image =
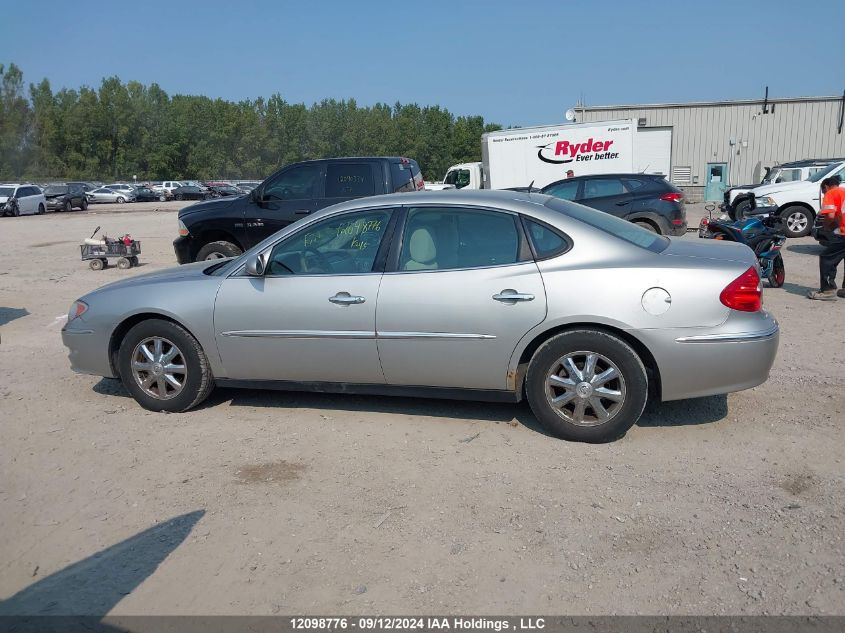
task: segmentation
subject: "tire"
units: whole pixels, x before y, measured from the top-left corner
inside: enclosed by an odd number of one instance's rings
[[[81,204],[80,206],[81,210],[86,211],[88,208],[88,203],[87,199],[83,199]]]
[[[645,368],[637,353],[624,341],[606,332],[586,329],[580,329],[562,333],[546,341],[535,353],[530,362],[526,378],[525,391],[532,410],[545,429],[561,439],[594,443],[608,442],[620,437],[637,422],[646,404],[648,392],[648,380]],[[587,367],[587,356],[595,356],[594,377],[590,380],[578,380],[589,376],[577,376],[569,380],[570,372],[563,368],[562,362],[570,354],[576,369],[582,373]],[[601,374],[615,368],[621,378],[611,378],[603,383],[595,381]],[[607,421],[601,422],[598,410],[593,408],[595,401],[610,416]],[[566,403],[559,407],[552,404],[550,399],[568,396]],[[596,397],[595,385],[614,398]],[[562,386],[565,380],[571,383],[572,389]],[[563,380],[553,381],[552,374]],[[578,406],[582,406],[579,423]]]
[[[161,202],[165,202],[166,200],[166,196],[162,195],[161,194],[158,198],[159,201]]]
[[[148,319],[130,329],[121,343],[118,356],[118,368],[123,384],[139,404],[146,409],[154,411],[181,412],[193,408],[206,399],[215,386],[207,358],[201,346],[189,332],[175,323],[159,319]],[[174,365],[181,365],[185,370],[170,374],[178,382],[181,377],[181,387],[177,388],[162,374],[160,380],[155,372],[165,369],[167,365],[161,366],[162,355],[156,356],[155,338],[162,340],[161,351],[164,356],[175,346],[177,353]],[[154,362],[138,361],[148,365],[150,369],[133,369],[133,360],[148,358],[140,348],[142,342],[153,355]],[[142,385],[145,380],[152,377],[152,382],[146,389]],[[165,398],[158,397],[160,385],[164,390]]]
[[[118,196],[116,199],[116,203],[121,204],[122,204],[126,201],[125,200],[122,196]]]
[[[240,255],[243,251],[236,245],[226,241],[216,241],[207,244],[202,247],[197,254],[196,261],[218,259],[230,257],[234,257]]]
[[[117,262],[117,267],[122,270],[126,270],[132,267],[131,261],[125,257],[120,257]]]
[[[137,267],[139,264],[139,258],[136,256],[132,256],[128,258],[130,262],[133,267]]]
[[[184,198],[182,194],[177,194],[175,197],[175,198],[177,201],[181,201],[185,199]]]
[[[66,201],[63,206],[62,211],[67,212],[69,212],[68,213],[72,211],[72,205],[70,201]]]
[[[779,252],[773,261],[771,274],[767,277],[770,287],[779,288],[783,286],[785,281],[785,268],[782,256]]]
[[[733,215],[732,217],[735,221],[745,219],[747,213],[751,208],[751,204],[750,200],[744,200],[739,203],[733,211]]]
[[[12,216],[15,217],[20,217],[20,209],[18,204],[16,203],[13,208],[12,211]]]
[[[89,266],[92,270],[96,271],[103,270],[104,266],[103,260],[99,259],[93,259],[89,262]]]
[[[38,215],[44,215],[46,210],[44,204],[40,203],[39,204],[37,212]]]
[[[786,236],[790,238],[802,237],[808,235],[814,223],[814,215],[804,207],[800,206],[789,206],[782,211],[780,215],[783,221],[783,229]]]
[[[634,224],[653,233],[660,233],[650,222],[639,220],[641,221],[633,221]]]

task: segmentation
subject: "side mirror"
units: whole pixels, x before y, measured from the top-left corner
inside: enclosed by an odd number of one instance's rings
[[[245,264],[245,272],[250,276],[260,277],[264,275],[266,265],[264,255],[262,254],[257,254],[248,258]]]
[[[263,196],[260,188],[255,188],[250,193],[250,197],[251,201],[258,205],[260,208],[263,204]]]

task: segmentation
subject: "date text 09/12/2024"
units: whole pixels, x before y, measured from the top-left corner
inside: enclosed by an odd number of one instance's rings
[[[541,630],[545,628],[545,618],[523,617],[515,618],[452,617],[399,617],[379,616],[375,617],[290,617],[291,630],[311,630],[315,631],[356,629],[361,630],[453,630],[468,631]]]

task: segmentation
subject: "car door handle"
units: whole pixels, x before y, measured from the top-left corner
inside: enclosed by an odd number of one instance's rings
[[[494,300],[502,302],[513,302],[532,301],[535,297],[533,294],[521,293],[511,289],[507,289],[499,293],[492,296]]]
[[[304,215],[310,214],[312,211],[309,209],[300,209],[295,211],[295,214]]]
[[[624,206],[630,203],[630,201],[621,201],[616,203],[616,206]]]
[[[338,305],[345,305],[360,304],[365,302],[365,298],[361,296],[355,296],[345,292],[340,292],[328,299],[331,302]]]

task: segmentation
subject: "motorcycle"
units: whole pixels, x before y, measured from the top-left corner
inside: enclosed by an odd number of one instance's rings
[[[779,215],[764,214],[760,215],[753,215],[734,221],[725,216],[713,220],[711,211],[711,217],[702,218],[699,227],[699,238],[732,241],[745,244],[751,248],[757,257],[762,273],[762,278],[766,279],[771,287],[781,288],[785,281],[785,266],[780,251],[787,240],[782,230],[782,220]]]

